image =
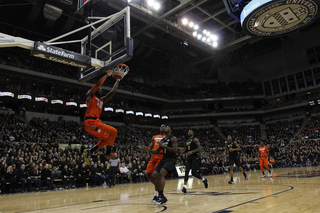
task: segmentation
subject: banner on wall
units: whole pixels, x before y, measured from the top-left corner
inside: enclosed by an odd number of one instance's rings
[[[63,101],[61,100],[51,100],[51,104],[63,104]]]
[[[10,92],[0,92],[0,96],[2,97],[6,96],[7,97],[14,97],[14,94]]]
[[[30,100],[33,98],[29,95],[18,95],[18,99],[26,99]]]
[[[39,102],[38,101],[48,102],[48,99],[43,97],[36,97],[35,100],[35,101]]]
[[[185,166],[176,166],[176,170],[179,177],[184,177],[185,176],[185,172],[186,168]],[[191,176],[191,173],[192,169],[190,169],[188,177],[189,176]]]

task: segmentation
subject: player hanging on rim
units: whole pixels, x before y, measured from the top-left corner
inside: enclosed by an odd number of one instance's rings
[[[181,191],[184,193],[187,193],[187,187],[188,177],[190,169],[192,169],[192,175],[197,178],[202,180],[206,189],[210,185],[208,184],[208,180],[204,178],[199,174],[200,166],[200,159],[199,152],[203,150],[198,139],[194,137],[194,133],[193,130],[189,130],[188,133],[188,138],[189,138],[186,142],[186,148],[181,149],[183,150],[181,151],[186,153],[187,158],[185,174],[184,181],[184,185]]]
[[[240,156],[239,152],[241,149],[239,145],[234,141],[233,143],[231,135],[228,135],[226,145],[226,153],[229,153],[229,159],[230,173],[231,179],[228,183],[230,184],[234,184],[233,177],[234,171],[233,173],[234,164],[238,167],[243,174],[246,180],[248,179],[248,177],[245,172],[243,168],[240,165]],[[231,144],[232,146],[230,149],[228,146],[228,144]]]
[[[100,119],[101,111],[102,113],[103,104],[110,100],[114,95],[119,85],[120,79],[117,79],[111,91],[106,95],[102,97],[102,92],[101,85],[105,82],[106,78],[112,75],[112,71],[108,70],[104,76],[86,93],[86,99],[87,109],[84,118],[84,126],[87,132],[101,140],[98,143],[89,149],[84,151],[84,157],[87,164],[90,165],[89,161],[88,156],[93,154],[93,152],[107,145],[106,155],[111,158],[111,157],[115,157],[111,150],[117,135],[117,129],[108,125],[102,123]]]
[[[264,146],[263,140],[262,142],[261,140],[260,146],[258,151],[260,155],[260,165],[259,163],[263,176],[262,174],[262,178],[265,178],[266,176],[264,172],[264,167],[269,171],[270,177],[272,177],[272,173],[269,168],[268,163],[268,153],[269,151],[267,146]]]
[[[156,167],[162,159],[163,157],[163,149],[162,151],[161,149],[159,154],[153,154],[147,166],[146,172],[146,176],[150,182],[152,182],[155,186],[155,192],[154,197],[152,201],[154,202],[157,198],[159,196],[158,191],[159,190],[155,184],[154,179],[152,175]],[[159,144],[160,141],[165,137],[166,127],[163,123],[160,127],[160,134],[158,135],[153,136],[152,140],[153,140],[149,147],[150,150],[155,150],[158,148]]]
[[[171,128],[168,125],[166,128],[166,137],[165,137],[159,142],[159,146],[156,150],[152,150],[147,147],[144,147],[143,150],[149,152],[153,154],[158,154],[162,148],[163,152],[163,158],[156,167],[152,175],[156,189],[158,189],[159,195],[157,199],[154,202],[161,205],[167,202],[168,201],[166,197],[164,196],[163,192],[165,185],[165,176],[169,173],[167,172],[172,172],[175,167],[176,159],[176,154],[178,151],[178,146],[176,137],[171,134],[172,132]]]

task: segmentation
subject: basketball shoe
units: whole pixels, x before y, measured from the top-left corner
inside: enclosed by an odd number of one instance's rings
[[[209,184],[208,183],[208,179],[206,179],[203,181],[205,188],[208,188]]]
[[[182,191],[185,195],[187,192],[187,191],[185,187],[184,186],[181,190],[181,193]]]

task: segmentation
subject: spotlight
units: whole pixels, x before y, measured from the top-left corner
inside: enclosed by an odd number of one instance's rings
[[[185,17],[183,20],[182,18],[182,24],[185,25],[189,22],[188,21]]]
[[[154,8],[155,10],[159,10],[160,8],[160,4],[157,2],[154,3]]]
[[[194,31],[193,34],[194,37],[198,36],[197,35],[197,31]]]
[[[211,35],[210,37],[213,41],[217,41],[218,39],[219,38],[215,35]]]
[[[189,26],[191,29],[194,25],[194,23],[192,22],[191,23],[190,21]]]
[[[155,0],[148,0],[148,4],[149,6],[153,6],[155,2],[153,1]]]
[[[207,32],[206,35],[209,36],[210,36],[210,32]]]
[[[197,30],[199,29],[199,26],[198,25],[194,25],[194,29]]]
[[[215,47],[219,46],[217,45],[219,44],[215,41],[216,42],[213,42],[212,46]]]
[[[201,39],[202,37],[201,33],[200,35],[199,33],[197,36],[198,39]]]
[[[208,44],[211,40],[209,37],[207,40]]]
[[[203,42],[206,41],[206,37],[203,37],[202,40]]]
[[[203,34],[206,34],[207,31],[205,30],[203,30]]]

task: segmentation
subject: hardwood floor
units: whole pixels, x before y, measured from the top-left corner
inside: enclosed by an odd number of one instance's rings
[[[0,213],[13,212],[64,212],[68,213],[95,212],[110,212],[114,213],[123,212],[179,212],[183,213],[192,212],[301,212],[320,212],[319,206],[320,188],[319,184],[320,180],[320,167],[291,168],[273,169],[273,178],[261,178],[261,171],[252,172],[248,172],[249,179],[246,181],[241,173],[235,173],[235,184],[231,185],[227,183],[230,178],[229,174],[224,175],[208,176],[209,184],[208,190],[204,188],[202,181],[194,178],[190,178],[188,184],[188,193],[185,195],[179,191],[183,185],[183,179],[167,180],[164,193],[168,199],[168,203],[163,206],[156,205],[151,202],[154,191],[154,187],[150,182],[133,184],[119,185],[112,188],[106,187],[75,189],[34,193],[29,193],[0,196]]]

